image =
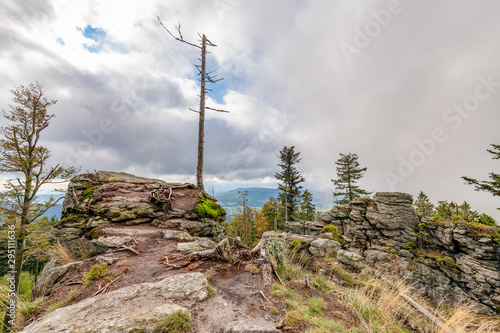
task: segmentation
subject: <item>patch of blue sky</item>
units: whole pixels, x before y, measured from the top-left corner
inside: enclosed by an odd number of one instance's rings
[[[227,92],[227,86],[225,83],[226,80],[222,80],[212,84],[207,82],[207,85],[206,85],[209,90],[207,92],[207,96],[211,98],[216,102],[219,104],[224,104],[224,102],[223,98]]]
[[[94,53],[99,53],[103,45],[103,42],[106,36],[106,32],[103,29],[99,28],[93,28],[92,26],[88,25],[83,29],[82,28],[78,28],[79,31],[82,32],[83,36],[94,41],[96,43],[89,44],[85,44],[84,46],[89,52]]]
[[[64,46],[65,44],[64,40],[60,37],[58,38],[57,38],[56,42],[61,45]]]

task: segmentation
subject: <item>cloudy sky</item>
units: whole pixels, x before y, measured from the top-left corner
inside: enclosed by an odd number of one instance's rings
[[[303,158],[298,168],[305,176],[311,189],[329,191],[339,153],[358,153],[361,165],[369,168],[359,185],[371,191],[402,191],[415,195],[422,190],[435,202],[441,200],[469,201],[474,208],[500,219],[499,200],[488,193],[475,192],[460,179],[461,175],[487,180],[488,172],[500,170],[499,162],[486,152],[490,144],[499,143],[500,103],[500,2],[493,0],[470,1],[390,0],[379,1],[233,0],[94,1],[90,0],[5,0],[0,5],[0,107],[7,111],[12,87],[37,81],[44,85],[47,96],[59,102],[49,110],[57,115],[44,134],[43,143],[53,151],[53,161],[80,166],[85,170],[112,170],[175,181],[195,181],[198,115],[188,110],[199,106],[196,68],[198,50],[175,40],[158,24],[157,15],[171,31],[180,22],[184,38],[195,43],[203,32],[218,47],[210,48],[208,67],[225,79],[211,87],[207,105],[230,110],[231,114],[208,112],[206,124],[205,184],[223,190],[243,184],[274,187],[278,151],[284,146],[295,146]]]

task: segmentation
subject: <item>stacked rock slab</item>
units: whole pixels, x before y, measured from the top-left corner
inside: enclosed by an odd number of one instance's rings
[[[112,224],[134,225],[144,223],[149,223],[160,228],[184,230],[195,236],[215,236],[222,230],[222,223],[225,219],[225,214],[221,214],[212,218],[200,217],[196,211],[201,193],[193,184],[170,183],[160,180],[139,177],[119,172],[98,171],[93,173],[79,175],[72,179],[68,186],[67,192],[63,203],[62,218],[53,230],[54,237],[59,241],[66,242],[83,238],[92,239],[97,235],[91,231],[96,228]],[[151,197],[151,191],[162,189],[167,189],[167,194],[170,198],[169,202],[155,202]]]
[[[410,279],[422,293],[436,303],[443,302],[451,306],[466,301],[471,301],[480,312],[492,314],[500,312],[500,249],[498,228],[462,222],[448,222],[420,221],[412,205],[412,198],[409,194],[394,192],[384,192],[375,194],[374,199],[360,198],[353,201],[348,209],[338,207],[320,215],[318,220],[322,223],[337,226],[350,251],[363,256],[368,263],[377,267],[389,267],[398,269],[401,275]]]

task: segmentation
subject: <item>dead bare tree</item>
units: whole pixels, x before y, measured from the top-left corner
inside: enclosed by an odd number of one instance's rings
[[[200,65],[195,65],[199,72],[200,80],[200,105],[199,110],[190,109],[191,111],[199,113],[199,125],[198,148],[197,179],[197,186],[199,189],[204,190],[203,180],[204,150],[204,133],[205,111],[207,109],[219,112],[229,113],[229,111],[207,107],[205,106],[206,94],[210,89],[206,88],[206,83],[216,83],[224,78],[216,79],[217,75],[212,75],[212,72],[206,73],[206,54],[211,52],[207,52],[207,46],[215,47],[218,46],[214,44],[204,35],[199,35],[202,40],[198,41],[202,44],[198,45],[184,40],[181,30],[181,25],[176,26],[177,36],[171,33],[163,24],[159,16],[158,15],[158,20],[162,27],[176,40],[197,48],[201,51]]]

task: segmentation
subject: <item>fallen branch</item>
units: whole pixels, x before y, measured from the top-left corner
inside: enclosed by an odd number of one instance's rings
[[[127,250],[137,255],[139,255],[139,252],[131,247],[126,246],[122,244],[123,245],[121,245],[115,250],[118,251],[123,251]]]
[[[270,300],[265,296],[263,292],[259,290],[260,291],[255,292],[261,295],[267,302],[270,302]]]
[[[71,285],[80,284],[84,284],[80,281],[70,281],[65,283],[63,284],[65,285]]]
[[[116,282],[123,274],[123,273],[116,278],[107,284],[101,289],[99,285],[99,290],[90,297],[93,297],[102,293],[104,293],[108,292],[110,287],[112,283]]]
[[[409,303],[416,309],[426,317],[442,329],[443,329],[444,325],[444,323],[439,319],[433,315],[422,306],[418,303],[406,295],[402,293],[398,294]],[[451,333],[455,331],[451,328],[447,329],[445,328],[445,332],[449,332]]]

